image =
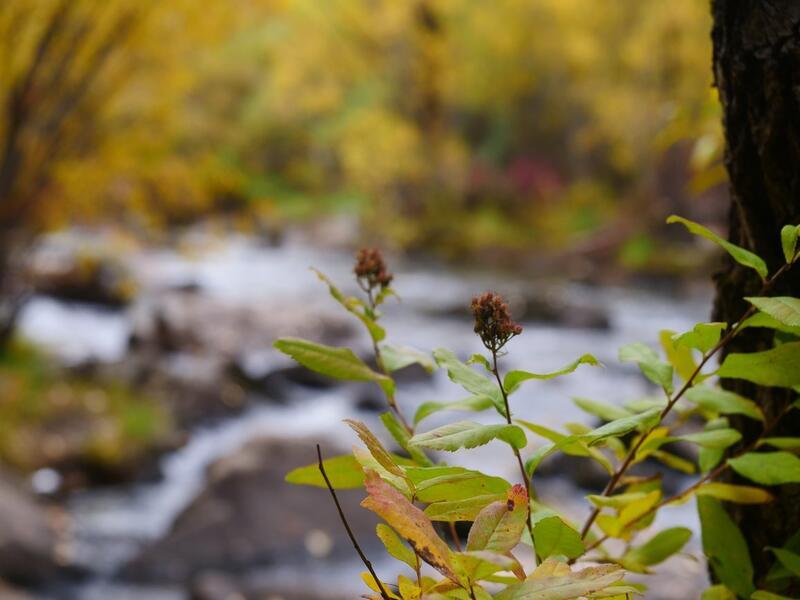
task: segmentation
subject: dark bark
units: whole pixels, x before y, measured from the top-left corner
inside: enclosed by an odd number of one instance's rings
[[[764,257],[772,273],[783,263],[779,231],[783,225],[800,223],[800,3],[795,0],[713,0],[712,5],[714,24],[712,35],[714,75],[722,105],[727,146],[725,160],[730,179],[731,206],[729,240]],[[748,542],[759,585],[774,559],[764,546],[781,546],[800,526],[800,485],[774,487],[776,502],[764,505],[729,505],[728,510],[740,526]],[[716,277],[715,320],[735,323],[748,307],[743,297],[757,293],[761,285],[755,272],[727,259],[724,268]],[[776,419],[797,394],[784,389],[759,387],[742,381],[725,380],[723,386],[759,402],[769,421]],[[727,352],[748,352],[769,348],[772,341],[772,332],[762,329],[748,329],[733,342]],[[800,296],[800,269],[796,265],[772,290],[771,295]],[[769,435],[800,436],[800,411],[792,411]],[[755,422],[743,419],[733,422],[744,434],[744,445],[762,430]]]

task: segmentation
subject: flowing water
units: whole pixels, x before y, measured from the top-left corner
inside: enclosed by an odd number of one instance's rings
[[[656,344],[659,329],[686,330],[709,314],[709,293],[681,297],[642,289],[596,288],[560,283],[519,282],[511,274],[458,272],[436,265],[405,263],[397,268],[395,287],[402,300],[389,299],[384,312],[389,340],[427,350],[445,345],[464,357],[482,350],[463,309],[463,317],[453,308],[466,307],[472,295],[490,288],[505,293],[512,299],[533,292],[578,310],[588,306],[608,314],[609,329],[586,329],[550,326],[521,319],[526,331],[511,342],[501,365],[504,370],[519,368],[541,372],[557,369],[588,351],[605,364],[605,368],[580,367],[575,374],[550,381],[529,382],[511,399],[514,415],[555,429],[567,422],[592,423],[570,400],[579,396],[616,403],[655,394],[635,368],[617,363],[617,347],[632,340]],[[90,584],[64,592],[64,598],[144,598],[150,600],[185,598],[181,589],[120,586],[114,582],[114,571],[146,542],[164,534],[176,516],[202,490],[206,466],[257,436],[340,437],[348,446],[354,439],[340,420],[353,414],[352,387],[342,387],[313,393],[304,390],[284,406],[255,401],[242,414],[194,429],[186,445],[161,459],[163,477],[160,481],[74,494],[68,505],[74,519],[76,559],[98,575]],[[169,250],[141,251],[129,260],[141,288],[138,306],[165,288],[190,283],[198,286],[202,293],[234,307],[266,303],[308,306],[309,320],[317,310],[329,310],[333,302],[308,266],[313,265],[337,281],[349,281],[351,256],[296,243],[270,248],[237,236],[217,245],[214,251],[188,256]],[[136,307],[123,311],[105,311],[38,297],[29,304],[21,320],[22,333],[72,364],[89,359],[112,362],[124,358]],[[458,400],[466,394],[439,371],[431,380],[400,387],[398,399],[403,411],[409,415],[422,400]],[[456,462],[514,479],[514,467],[503,444],[491,444],[456,456]],[[578,519],[586,510],[578,489],[554,479],[541,493]],[[270,348],[271,340],[265,340],[261,348],[248,348],[242,364],[254,371],[266,371],[286,362]],[[659,517],[661,523],[683,522],[697,529],[692,504],[664,511]],[[331,572],[303,573],[305,586],[330,580]],[[289,569],[274,569],[263,576],[292,580],[300,576]],[[353,571],[340,568],[337,578],[345,590],[353,585]],[[431,428],[454,418],[453,413],[438,413],[424,423]],[[492,423],[497,415],[487,413],[457,417]],[[358,417],[374,422],[374,414]]]

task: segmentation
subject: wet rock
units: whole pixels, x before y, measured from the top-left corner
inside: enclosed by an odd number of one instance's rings
[[[595,461],[589,458],[572,456],[559,452],[545,460],[537,469],[534,477],[541,478],[561,477],[569,480],[579,487],[592,493],[599,493],[606,485],[609,477],[607,472]]]
[[[218,572],[211,571],[204,572],[193,578],[189,587],[189,594],[190,600],[247,600],[241,588],[241,584],[229,575]]]
[[[7,474],[0,474],[0,577],[10,582],[24,584],[39,584],[51,579],[59,572],[60,566],[56,558],[57,538],[49,523],[47,509],[38,503],[34,497],[17,481]],[[0,597],[6,598],[0,587]]]
[[[328,308],[317,308],[311,303],[291,303],[281,302],[252,304],[244,300],[225,299],[202,294],[172,291],[164,292],[151,299],[138,303],[133,307],[131,347],[155,353],[194,353],[219,356],[231,362],[244,355],[269,349],[273,341],[279,337],[292,336],[328,344],[340,344],[353,336],[356,330],[352,320]]]
[[[1,580],[0,581],[0,597],[4,600],[34,600],[34,596]]]
[[[213,463],[208,470],[206,487],[179,516],[165,537],[145,548],[123,571],[124,576],[133,580],[185,581],[204,570],[218,570],[234,573],[271,565],[293,565],[299,568],[310,560],[326,562],[352,558],[352,549],[326,490],[284,483],[285,474],[293,468],[315,462],[314,440],[278,440],[261,438],[251,441],[235,452]],[[376,518],[358,505],[364,494],[359,490],[343,490],[338,494],[352,527],[364,545],[377,544],[373,534]],[[339,454],[327,443],[328,455]]]
[[[35,292],[65,300],[83,302],[116,308],[125,306],[133,300],[137,290],[137,286],[130,272],[118,257],[99,248],[81,245],[76,242],[72,245],[54,243],[51,239],[35,251],[29,264],[27,276]]]
[[[514,319],[520,322],[534,322],[555,327],[607,330],[611,325],[609,316],[604,309],[588,302],[578,301],[560,290],[554,288],[538,290],[500,290],[503,296],[511,306]],[[437,317],[469,319],[471,316],[468,303],[461,302],[432,306],[423,306],[423,311],[432,316]]]

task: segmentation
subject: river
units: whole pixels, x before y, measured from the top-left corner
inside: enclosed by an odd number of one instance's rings
[[[390,341],[428,350],[445,345],[463,357],[483,349],[471,329],[466,308],[472,295],[490,288],[506,294],[511,301],[533,294],[574,311],[591,309],[606,316],[608,328],[557,326],[520,316],[525,332],[509,344],[501,369],[521,368],[541,372],[557,369],[589,351],[606,366],[602,368],[580,367],[576,373],[552,381],[527,383],[512,399],[514,415],[556,429],[568,422],[593,423],[570,399],[579,396],[616,403],[656,394],[635,368],[617,362],[617,348],[635,340],[657,345],[659,329],[686,330],[709,314],[710,290],[703,288],[691,294],[665,293],[664,289],[600,288],[554,281],[520,281],[512,273],[463,271],[436,264],[402,261],[396,266],[395,288],[400,298],[387,301],[384,319]],[[184,589],[140,587],[117,583],[114,572],[146,542],[158,538],[203,487],[206,466],[257,436],[338,436],[346,445],[354,441],[341,419],[352,416],[353,402],[348,388],[299,393],[285,406],[254,401],[242,414],[194,428],[185,446],[160,458],[163,477],[158,481],[75,493],[67,505],[73,519],[77,561],[95,573],[90,583],[54,590],[52,598],[178,600],[186,597]],[[233,307],[269,303],[308,307],[308,320],[313,320],[318,307],[334,303],[308,266],[318,267],[336,281],[349,282],[351,257],[345,252],[317,249],[301,240],[291,240],[278,247],[269,247],[247,237],[233,236],[213,243],[213,250],[189,253],[166,249],[139,250],[125,258],[141,289],[135,303],[129,309],[112,311],[37,296],[28,304],[21,318],[21,332],[68,363],[90,360],[113,362],[124,359],[137,310],[162,289],[187,284],[197,286],[201,293]],[[457,400],[465,394],[439,371],[430,381],[401,386],[397,400],[408,415],[424,400]],[[514,466],[502,444],[491,444],[456,456],[456,462],[514,479]],[[577,519],[586,511],[580,490],[556,478],[539,492]],[[263,344],[244,348],[244,364],[254,371],[267,371],[285,361],[270,348],[272,340],[264,339]],[[331,569],[300,574],[278,568],[264,572],[263,577],[303,579],[303,585],[331,585]],[[659,524],[685,523],[698,530],[692,503],[664,511]],[[341,590],[353,588],[353,598],[361,591],[351,569],[338,569],[335,578]],[[677,557],[678,565],[666,569],[667,576],[689,569],[698,578],[703,566]],[[431,428],[454,418],[453,413],[439,413],[424,423]],[[473,419],[491,423],[498,416],[484,412]],[[682,597],[661,591],[660,598]],[[375,423],[373,413],[359,416]],[[696,536],[689,549],[698,552]]]

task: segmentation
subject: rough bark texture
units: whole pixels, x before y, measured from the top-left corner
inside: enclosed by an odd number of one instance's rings
[[[783,262],[779,232],[782,225],[800,223],[800,3],[796,0],[714,0],[712,4],[713,18],[714,74],[723,108],[727,146],[725,160],[731,183],[730,240],[757,253],[765,259],[773,273]],[[756,585],[763,578],[773,561],[773,556],[764,550],[764,546],[779,546],[800,527],[800,486],[781,486],[773,489],[777,498],[774,503],[754,506],[729,505],[729,510],[747,538],[756,572]],[[715,320],[735,322],[748,307],[742,297],[756,294],[761,284],[755,273],[728,260],[716,279]],[[784,389],[759,387],[740,381],[726,380],[724,386],[758,402],[770,420],[798,395]],[[761,329],[749,329],[737,339],[727,351],[738,352],[766,349],[771,343],[771,332]],[[800,295],[800,269],[796,266],[775,285],[771,295]],[[792,411],[770,435],[800,435],[800,411]],[[758,434],[761,429],[755,422],[743,419],[734,423],[744,434],[743,444]]]

